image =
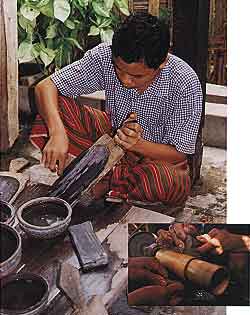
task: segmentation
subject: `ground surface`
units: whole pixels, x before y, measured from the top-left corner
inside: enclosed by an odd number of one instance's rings
[[[227,207],[226,200],[227,196],[226,187],[227,178],[226,180],[226,150],[209,147],[204,147],[203,160],[202,165],[200,182],[193,189],[192,196],[187,201],[184,210],[178,215],[176,219],[181,221],[197,223],[204,221],[204,222],[215,223],[226,223],[226,211]]]

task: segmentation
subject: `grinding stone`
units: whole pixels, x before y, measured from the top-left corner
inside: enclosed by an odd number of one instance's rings
[[[92,223],[88,221],[81,224],[69,227],[69,233],[78,258],[80,265],[84,271],[92,269],[101,266],[108,265],[108,256],[104,250],[99,239],[97,237],[93,230]]]

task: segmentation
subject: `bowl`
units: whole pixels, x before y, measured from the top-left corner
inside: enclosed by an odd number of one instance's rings
[[[15,212],[14,207],[7,202],[5,201],[0,200],[0,222],[3,223],[10,225],[13,225],[15,221]]]
[[[0,198],[5,201],[10,202],[17,193],[20,187],[20,183],[16,177],[6,175],[7,172],[4,173],[0,173]]]
[[[1,244],[0,249],[1,247],[0,254],[0,279],[1,279],[6,276],[15,271],[20,262],[21,258],[21,238],[17,231],[12,227],[5,224],[0,223],[0,230],[1,236],[0,240]]]
[[[42,239],[50,239],[54,238],[58,236],[66,231],[69,225],[71,220],[72,210],[71,206],[65,201],[59,198],[55,197],[41,197],[29,201],[24,204],[18,209],[17,213],[17,217],[19,221],[20,228],[27,233],[27,235],[33,238]]]
[[[41,276],[34,274],[24,273],[22,274],[17,274],[4,278],[1,282],[1,299],[0,314],[5,315],[37,315],[44,311],[47,305],[49,293],[49,288],[47,280]]]

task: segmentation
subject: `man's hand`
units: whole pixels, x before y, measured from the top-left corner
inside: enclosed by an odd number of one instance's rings
[[[169,226],[169,230],[168,231],[161,229],[157,232],[158,237],[156,241],[158,244],[164,247],[169,248],[176,246],[177,247],[181,250],[183,250],[187,247],[190,247],[190,244],[188,244],[189,238],[192,236],[197,235],[197,230],[195,226],[191,224],[180,223],[176,223]]]
[[[52,171],[57,171],[58,175],[61,175],[65,167],[68,155],[69,140],[65,131],[61,132],[50,136],[49,140],[43,150],[42,161],[41,161],[44,165],[44,166],[48,168]],[[57,166],[57,162],[58,160],[58,164]]]
[[[184,286],[181,282],[173,281],[169,280],[165,286],[157,285],[151,285],[139,288],[133,291],[128,294],[128,304],[131,306],[139,305],[150,306],[154,306],[167,305],[174,306],[179,305],[183,299],[184,291]]]
[[[128,270],[129,290],[131,291],[136,289],[142,286],[151,285],[167,285],[167,279],[168,275],[166,270],[155,258],[151,257],[130,257],[128,261]]]
[[[222,229],[213,228],[208,234],[197,236],[197,239],[204,244],[200,246],[196,249],[201,253],[210,253],[220,255],[227,251],[246,251],[250,250],[249,242],[247,246],[247,237],[249,241],[249,237],[242,235],[235,234],[231,233],[226,230]]]
[[[182,299],[184,288],[183,284],[179,282],[170,280],[169,281],[166,269],[153,257],[130,257],[128,263],[128,270],[129,288],[128,301],[129,305],[177,305]]]
[[[125,120],[121,128],[117,130],[117,133],[114,138],[115,142],[123,148],[128,151],[132,149],[137,143],[141,138],[142,131],[142,127],[136,122],[134,121],[138,118],[136,113],[131,113],[128,119]]]

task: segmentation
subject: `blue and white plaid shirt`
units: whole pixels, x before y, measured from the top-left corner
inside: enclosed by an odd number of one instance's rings
[[[62,95],[70,97],[76,97],[80,95],[92,93],[99,90],[105,90],[106,100],[106,111],[110,114],[113,128],[119,128],[130,112],[136,112],[138,117],[138,123],[143,127],[143,139],[158,143],[169,144],[175,146],[178,151],[188,154],[193,154],[195,151],[195,145],[200,123],[202,108],[202,92],[199,80],[195,72],[187,63],[175,56],[170,54],[166,65],[151,85],[141,94],[135,89],[128,89],[122,86],[116,75],[112,60],[111,47],[107,44],[100,44],[91,50],[87,51],[83,58],[65,67],[51,76],[51,78]]]

